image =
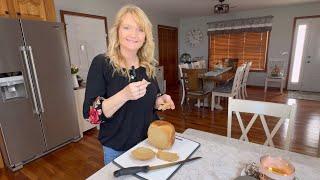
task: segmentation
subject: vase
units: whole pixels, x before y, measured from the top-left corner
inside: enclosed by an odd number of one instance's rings
[[[72,74],[73,84],[74,88],[78,88],[79,86],[76,74]]]

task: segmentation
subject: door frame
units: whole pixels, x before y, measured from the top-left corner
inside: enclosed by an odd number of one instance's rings
[[[67,36],[67,32],[65,20],[65,15],[75,16],[91,18],[97,19],[101,19],[103,20],[105,25],[106,38],[106,42],[107,48],[109,43],[108,39],[109,35],[108,37],[108,31],[107,18],[105,16],[101,16],[89,14],[82,13],[70,11],[60,10],[60,15],[61,21],[64,25],[65,31],[65,35],[68,48],[69,49],[68,39]],[[69,56],[70,63],[71,65],[71,60]]]
[[[104,20],[105,24],[106,38],[107,46],[108,44],[108,31],[107,18],[105,16],[101,16],[89,14],[82,13],[69,11],[61,10],[60,11],[61,22],[65,25],[65,32],[66,30],[65,17],[63,16],[67,15],[83,17],[93,18],[96,19],[100,19]]]
[[[295,33],[296,29],[296,26],[297,20],[302,19],[316,18],[320,18],[320,15],[311,15],[313,16],[308,16],[294,17],[293,29],[291,37],[291,45],[289,53],[289,61],[287,69],[287,73],[286,80],[285,89],[288,90],[288,86],[289,78],[291,74],[290,71],[292,60],[292,56],[294,41],[295,36],[294,38],[294,36],[296,32]]]
[[[160,38],[159,33],[159,28],[167,29],[171,29],[176,30],[177,44],[177,55],[176,53],[177,63],[176,70],[177,74],[176,72],[177,82],[176,81],[177,85],[179,81],[178,75],[178,71],[179,57],[179,32],[177,27],[162,25],[158,24],[157,28],[158,42],[158,47],[159,63],[160,66],[160,53],[159,38]]]

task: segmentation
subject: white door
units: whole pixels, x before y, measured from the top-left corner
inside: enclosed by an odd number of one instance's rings
[[[320,92],[320,56],[320,18],[309,18],[307,19],[299,19],[296,23],[293,49],[291,57],[291,64],[289,80],[288,85],[288,89],[293,90]]]
[[[300,90],[305,91],[307,91],[320,92],[320,18],[312,18],[314,19],[310,19],[309,23],[307,25],[307,39],[305,52],[304,57],[303,65],[302,78]]]

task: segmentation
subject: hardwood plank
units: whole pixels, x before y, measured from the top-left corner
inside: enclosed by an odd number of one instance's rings
[[[248,99],[255,100],[272,102],[285,103],[289,101],[295,101],[297,104],[297,109],[296,120],[293,132],[294,132],[290,150],[296,152],[313,156],[317,156],[319,139],[320,119],[320,101],[296,100],[291,100],[287,97],[287,93],[281,94],[279,93],[279,89],[271,89],[265,96],[261,87],[250,87],[248,91],[249,95]],[[163,112],[161,116],[166,116],[168,120],[174,124],[177,130],[181,132],[188,128],[192,128],[226,136],[227,128],[227,101],[225,100],[221,103],[225,110],[212,112],[207,108],[202,109],[192,106],[192,104],[197,102],[190,103],[190,106],[184,105],[184,108],[189,108],[183,112],[180,107],[173,113]],[[260,119],[253,126],[248,135],[250,140],[253,142],[262,144],[266,139]],[[279,132],[275,135],[274,140],[275,146],[279,148],[283,148],[286,131],[286,126],[282,125],[279,130]],[[241,133],[240,128],[235,118],[232,127],[232,138],[239,138]],[[269,128],[273,128],[277,124],[275,120],[269,118],[268,124]],[[171,116],[178,116],[174,114],[181,114],[182,119],[176,118],[170,121]],[[178,92],[171,92],[171,96],[177,96]],[[251,117],[251,116],[245,118],[247,124]],[[175,101],[176,105],[180,101]]]
[[[4,164],[1,152],[0,153],[0,169],[4,168]]]

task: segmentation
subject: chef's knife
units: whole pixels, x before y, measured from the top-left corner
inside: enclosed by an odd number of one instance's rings
[[[141,172],[145,172],[145,173],[151,170],[159,169],[168,167],[176,165],[181,164],[192,161],[198,159],[202,158],[200,157],[195,157],[193,158],[187,159],[180,161],[169,163],[161,165],[151,166],[135,166],[126,168],[122,168],[114,172],[114,176],[117,177],[124,175],[136,174],[137,173]]]

